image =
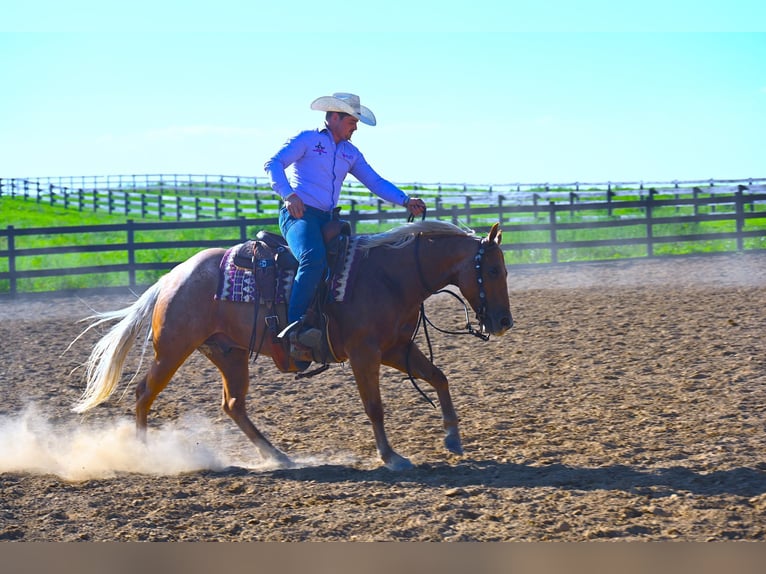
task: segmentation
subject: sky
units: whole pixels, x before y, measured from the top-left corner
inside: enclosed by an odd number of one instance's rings
[[[391,0],[325,5],[294,0],[290,2],[132,2],[25,0],[4,11],[0,26],[0,177],[26,177],[174,173],[264,177],[263,164],[292,134],[323,125],[323,113],[310,110],[311,100],[338,91],[355,92],[379,119],[376,127],[360,125],[352,140],[379,173],[393,182],[496,184],[763,178],[766,168],[766,2],[745,0],[716,3],[648,0],[637,5],[602,1],[564,2],[471,1],[444,8],[444,2]]]

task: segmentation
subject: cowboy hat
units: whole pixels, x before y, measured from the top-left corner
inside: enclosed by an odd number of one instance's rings
[[[376,119],[372,111],[368,108],[360,104],[360,97],[354,94],[338,92],[330,96],[326,96],[318,98],[311,103],[311,109],[320,111],[331,112],[343,112],[351,115],[368,125],[376,126]]]

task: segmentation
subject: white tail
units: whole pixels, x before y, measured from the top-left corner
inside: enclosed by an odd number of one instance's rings
[[[108,399],[119,383],[127,356],[138,335],[144,328],[151,315],[161,287],[162,279],[152,286],[132,305],[121,310],[96,314],[84,320],[95,320],[78,337],[97,326],[110,321],[119,320],[95,345],[86,363],[86,387],[78,402],[72,408],[73,412],[82,413],[91,409]]]

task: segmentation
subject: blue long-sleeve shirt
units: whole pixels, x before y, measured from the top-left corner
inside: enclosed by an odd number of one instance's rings
[[[332,136],[327,129],[303,131],[289,140],[285,144],[264,166],[273,190],[283,199],[295,192],[305,204],[324,211],[330,211],[337,205],[341,188],[347,174],[351,174],[371,191],[383,199],[399,205],[404,205],[409,198],[407,194],[373,170],[362,154],[350,141],[344,140],[336,145]],[[285,170],[292,165],[292,174],[289,181]]]

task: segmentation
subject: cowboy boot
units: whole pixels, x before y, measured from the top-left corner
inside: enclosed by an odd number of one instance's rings
[[[316,328],[311,327],[297,333],[297,341],[302,345],[308,347],[314,350],[320,351],[320,348],[322,340],[322,332]]]

